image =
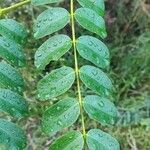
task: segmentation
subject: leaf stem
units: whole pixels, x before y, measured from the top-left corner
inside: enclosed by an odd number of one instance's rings
[[[81,93],[80,84],[79,73],[78,62],[77,55],[76,44],[75,29],[74,13],[74,5],[73,0],[70,1],[71,11],[71,20],[72,36],[73,44],[74,52],[75,68],[75,69],[77,84],[78,98],[80,107],[81,119],[83,134],[84,139],[86,136],[85,124],[84,119],[83,110],[83,106]]]
[[[20,2],[11,6],[1,9],[0,10],[0,17],[4,14],[8,13],[12,10],[14,10],[22,6],[31,2],[31,0],[26,0],[21,2]]]

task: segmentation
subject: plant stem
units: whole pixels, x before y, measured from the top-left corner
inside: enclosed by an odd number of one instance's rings
[[[2,16],[2,15],[7,13],[11,11],[12,10],[14,10],[24,5],[29,3],[30,2],[32,1],[30,0],[26,0],[21,2],[20,2],[11,6],[6,8],[0,9],[0,16]]]
[[[83,111],[83,106],[81,93],[80,84],[79,74],[78,61],[77,56],[76,43],[75,30],[74,15],[74,5],[73,0],[71,0],[70,4],[71,8],[71,20],[72,36],[73,44],[74,52],[75,68],[75,69],[77,84],[78,98],[80,107],[81,119],[83,134],[84,139],[86,136],[85,125]]]

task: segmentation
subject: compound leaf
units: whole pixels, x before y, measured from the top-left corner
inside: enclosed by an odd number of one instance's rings
[[[101,97],[94,95],[89,95],[91,96],[86,96],[84,99],[84,101],[83,105],[85,110],[91,119],[94,119],[103,124],[114,124],[118,116],[118,112],[113,103],[107,99],[103,97]]]
[[[55,104],[46,110],[43,116],[42,123],[42,128],[45,133],[50,133],[48,134],[54,133],[61,130],[62,129],[70,126],[77,120],[80,113],[80,108],[77,100],[72,98],[67,98],[65,99],[64,99]]]
[[[118,141],[114,138],[108,134],[98,129],[91,129],[87,134],[87,141],[86,141],[88,146],[90,150],[120,150],[120,147]]]
[[[50,8],[41,13],[38,17],[34,25],[34,37],[37,39],[41,38],[45,36],[53,33],[61,29],[66,26],[69,22],[70,20],[69,13],[66,9],[58,7],[56,8]]]
[[[27,37],[27,33],[25,28],[20,24],[14,20],[12,19],[1,19],[0,22],[0,34],[5,37],[9,39],[13,40],[20,44],[26,43],[25,42]]]
[[[23,53],[22,47],[18,44],[14,42],[14,41],[4,37],[0,37],[0,57],[1,57],[6,60],[10,62],[12,64],[16,66],[21,67],[25,66],[25,57]]]
[[[10,65],[4,62],[0,62],[0,87],[3,88],[7,88],[16,92],[21,93],[22,93],[22,92],[24,88],[24,84],[23,80],[21,76],[15,68],[14,68]]]
[[[81,79],[84,84],[94,92],[100,95],[105,96],[109,96],[111,91],[112,91],[113,87],[112,83],[110,79],[108,77],[103,71],[98,68],[91,66],[88,65],[81,67],[79,73]]]
[[[54,98],[66,92],[72,85],[75,79],[75,73],[73,69],[69,67],[64,66],[60,68],[52,71],[52,72],[44,77],[38,84],[37,90],[38,94],[38,98],[41,100],[46,100]]]
[[[26,142],[27,140],[25,134],[20,127],[19,127],[13,123],[5,120],[4,119],[0,119],[0,142],[3,146],[4,144],[5,149],[12,150],[23,150],[26,146]]]
[[[50,38],[44,43],[41,46],[36,52],[35,55],[35,66],[39,69],[44,69],[45,67],[50,61],[54,60],[56,61],[62,56],[70,49],[72,45],[72,41],[71,41],[70,37],[69,37],[66,35],[60,34],[62,35],[56,35]]]
[[[8,113],[13,116],[16,117],[21,118],[28,115],[28,105],[24,98],[16,93],[11,91],[7,89],[0,89],[0,110],[1,110]]]
[[[64,150],[82,150],[84,145],[84,141],[83,136],[79,131],[72,131],[70,132],[69,132],[58,139],[50,146],[49,150],[61,150],[59,149]]]
[[[32,5],[37,6],[48,4],[55,3],[63,1],[64,0],[31,0]]]
[[[75,13],[75,17],[78,23],[84,28],[90,31],[91,32],[95,33],[101,37],[104,38],[106,38],[107,35],[105,27],[105,23],[104,19],[100,16],[94,11],[92,9],[86,8],[80,8],[76,10]]]
[[[97,14],[101,15],[99,16],[104,16],[105,7],[104,2],[104,0],[77,0],[82,7],[84,7],[92,9],[96,12],[97,12]]]
[[[102,42],[96,38],[95,38],[91,36],[82,36],[78,38],[77,43],[77,49],[80,55],[84,58],[88,60],[97,66],[101,68],[108,68],[110,63],[109,56],[109,51],[106,45]]]

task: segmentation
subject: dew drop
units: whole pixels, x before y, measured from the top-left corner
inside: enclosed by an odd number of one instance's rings
[[[101,107],[104,107],[104,102],[102,101],[100,101],[99,104]]]

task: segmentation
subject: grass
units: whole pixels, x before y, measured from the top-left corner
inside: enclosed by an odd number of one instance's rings
[[[150,81],[149,75],[150,69],[149,65],[150,63],[150,51],[149,53],[150,45],[150,2],[143,0],[106,0],[106,16],[108,32],[108,37],[105,42],[109,43],[109,47],[111,54],[111,69],[110,74],[116,86],[115,103],[120,111],[121,115],[119,122],[115,127],[102,127],[118,139],[121,145],[121,150],[150,150],[150,141],[149,143],[150,135],[150,123],[149,119],[150,115],[149,93],[150,89],[149,85]],[[29,119],[21,120],[17,122],[26,130],[29,141],[27,149],[30,150],[46,150],[51,143],[61,132],[52,137],[49,137],[42,134],[40,128],[40,120],[42,113],[47,106],[52,104],[50,103],[42,103],[38,102],[35,96],[36,85],[39,79],[47,72],[64,64],[68,64],[73,66],[72,60],[67,58],[72,57],[72,53],[65,54],[65,57],[61,58],[59,62],[52,62],[47,67],[43,74],[36,71],[33,63],[34,59],[34,54],[36,50],[42,42],[40,41],[35,41],[32,37],[32,19],[41,11],[38,9],[33,9],[30,7],[25,7],[29,10],[27,12],[24,8],[11,14],[7,17],[15,18],[21,22],[24,22],[29,30],[29,39],[25,51],[27,55],[28,68],[21,70],[26,81],[28,90],[25,92],[25,96],[29,102],[32,115]],[[93,122],[86,117],[86,124],[88,124],[88,128],[97,127],[101,127],[99,124]],[[80,120],[73,126],[69,128],[79,128]],[[85,87],[82,87],[82,94],[89,92]],[[85,63],[80,57],[80,64]],[[68,94],[74,94],[74,89]],[[67,7],[67,3],[63,4]],[[5,118],[9,118],[6,114]],[[13,119],[13,121],[17,121]],[[63,31],[66,32],[70,31]]]

